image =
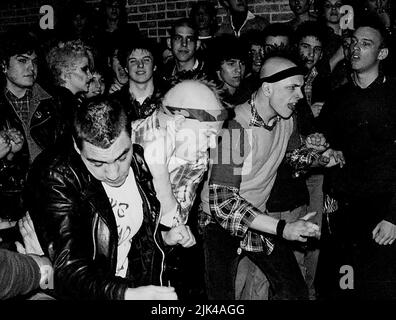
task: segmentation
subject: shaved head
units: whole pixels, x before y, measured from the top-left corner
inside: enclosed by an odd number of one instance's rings
[[[285,58],[281,57],[271,57],[265,61],[260,71],[260,78],[268,77],[279,72],[287,69],[296,66],[296,64],[289,60]]]
[[[222,110],[223,108],[218,96],[216,92],[211,88],[207,85],[200,81],[196,80],[186,80],[172,87],[166,94],[163,101],[163,105],[185,109],[199,109],[208,111],[209,110]]]

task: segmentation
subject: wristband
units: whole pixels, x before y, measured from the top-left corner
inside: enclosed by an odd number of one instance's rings
[[[286,223],[286,221],[282,219],[278,221],[276,229],[276,233],[278,237],[283,238],[283,233]]]

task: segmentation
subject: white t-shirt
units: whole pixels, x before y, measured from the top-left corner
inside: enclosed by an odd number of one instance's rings
[[[128,176],[124,184],[117,188],[108,186],[108,185],[102,182],[104,188],[110,202],[115,218],[117,226],[118,236],[117,265],[116,276],[125,277],[128,267],[128,254],[130,249],[133,236],[138,232],[142,224],[143,218],[143,203],[137,187],[133,170],[130,168]]]

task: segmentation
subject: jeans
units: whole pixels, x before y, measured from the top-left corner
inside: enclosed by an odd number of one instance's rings
[[[235,281],[238,263],[243,256],[247,256],[250,260],[256,264],[266,276],[270,284],[270,291],[269,295],[271,300],[287,300],[308,299],[308,291],[305,283],[295,258],[292,252],[282,240],[275,240],[274,250],[269,256],[263,252],[250,252],[243,250],[239,256],[238,251],[240,239],[232,236],[218,224],[211,223],[204,228],[203,240],[205,259],[205,278],[207,294],[210,300],[235,300]]]

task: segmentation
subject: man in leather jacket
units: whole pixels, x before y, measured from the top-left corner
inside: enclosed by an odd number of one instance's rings
[[[3,36],[0,60],[2,73],[4,77],[4,85],[0,93],[0,133],[4,140],[9,142],[9,147],[6,155],[0,157],[0,201],[2,205],[0,209],[0,218],[16,220],[24,213],[20,199],[20,194],[24,184],[26,174],[30,164],[43,149],[54,143],[62,133],[62,126],[57,113],[56,106],[51,96],[36,82],[38,70],[38,41],[34,36],[24,29],[11,29]]]
[[[54,292],[59,299],[177,299],[176,294],[173,287],[165,287],[164,270],[165,251],[172,245],[180,244],[186,248],[195,244],[195,240],[185,225],[170,229],[160,225],[160,207],[152,183],[152,178],[143,157],[143,149],[137,145],[133,145],[130,136],[131,128],[124,108],[116,100],[99,97],[80,107],[75,113],[73,125],[73,135],[74,145],[69,148],[48,150],[38,157],[29,173],[26,196],[26,202],[35,225],[39,240],[45,252],[54,264]]]

